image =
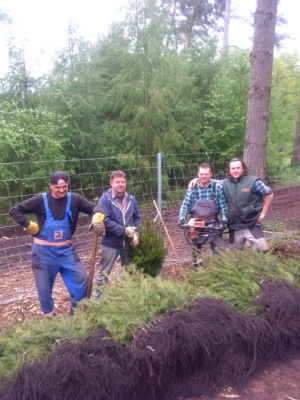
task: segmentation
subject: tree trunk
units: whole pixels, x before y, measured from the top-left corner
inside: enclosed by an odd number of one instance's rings
[[[300,162],[300,105],[299,103],[298,111],[298,115],[297,119],[295,135],[294,142],[293,155],[292,153],[291,165],[299,164]]]
[[[193,5],[193,10],[192,15],[189,19],[186,35],[186,39],[184,48],[186,49],[190,48],[191,38],[192,38],[192,34],[196,19],[196,11],[194,6]]]
[[[173,10],[171,16],[171,20],[169,29],[167,37],[166,45],[168,48],[170,41],[170,37],[171,33],[174,29],[175,25],[175,19],[177,3],[177,0],[174,0],[173,6]]]
[[[225,12],[224,25],[223,44],[223,48],[222,50],[224,54],[228,54],[229,38],[229,30],[231,14],[231,0],[226,0]]]
[[[250,173],[264,179],[265,177],[266,159],[267,136],[269,120],[269,108],[271,89],[271,83],[274,45],[275,41],[275,30],[277,14],[277,9],[279,0],[257,0],[257,7],[254,18],[254,32],[253,49],[251,57],[251,65],[250,84],[248,94],[248,106],[246,128],[246,134],[244,146],[244,161],[248,166]]]

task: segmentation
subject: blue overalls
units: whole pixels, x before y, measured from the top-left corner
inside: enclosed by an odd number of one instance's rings
[[[54,309],[54,302],[52,296],[53,285],[56,277],[59,271],[70,295],[71,306],[76,308],[76,301],[79,301],[86,296],[88,277],[87,273],[79,258],[71,241],[72,235],[69,222],[71,197],[71,193],[67,193],[67,203],[64,220],[54,220],[49,207],[46,193],[43,193],[43,198],[46,214],[46,219],[43,229],[35,236],[38,242],[40,238],[46,244],[33,243],[32,252],[32,264],[41,310],[44,314],[51,313]]]

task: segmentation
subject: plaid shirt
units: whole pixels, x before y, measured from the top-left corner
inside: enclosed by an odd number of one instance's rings
[[[188,189],[186,193],[185,198],[181,206],[179,214],[178,220],[185,219],[188,214],[190,214],[192,207],[196,199],[205,200],[210,200],[213,190],[215,193],[214,200],[217,205],[218,210],[221,215],[221,220],[227,223],[228,215],[228,208],[224,196],[222,185],[215,180],[211,179],[209,186],[205,188],[201,188],[199,182],[196,183],[197,189]],[[195,196],[198,191],[198,197]]]
[[[272,193],[272,189],[264,184],[260,179],[257,179],[254,184],[253,191],[258,194],[263,195],[267,195]]]

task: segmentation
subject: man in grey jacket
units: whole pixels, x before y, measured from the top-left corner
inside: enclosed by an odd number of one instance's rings
[[[110,176],[110,182],[111,188],[102,195],[98,203],[98,205],[102,208],[105,215],[104,223],[105,225],[105,234],[102,239],[101,248],[100,272],[96,282],[97,288],[95,294],[98,298],[101,293],[101,286],[106,285],[113,266],[118,256],[120,257],[122,267],[129,263],[128,254],[128,247],[130,243],[134,246],[138,246],[140,233],[139,230],[141,217],[135,197],[126,191],[126,174],[122,171],[114,171]]]

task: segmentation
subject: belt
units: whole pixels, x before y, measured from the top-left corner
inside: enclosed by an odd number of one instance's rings
[[[51,242],[34,237],[33,240],[34,243],[36,244],[48,246],[64,246],[73,244],[72,240],[66,240],[62,242]]]

